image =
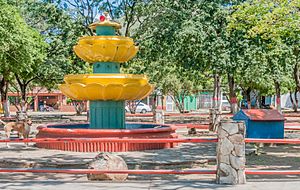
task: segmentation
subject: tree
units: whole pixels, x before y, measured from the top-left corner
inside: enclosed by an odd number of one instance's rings
[[[9,116],[9,111],[7,101],[7,95],[9,83],[13,80],[13,75],[18,75],[23,72],[28,74],[32,70],[31,66],[42,61],[44,57],[43,48],[45,44],[43,40],[37,31],[31,28],[26,24],[24,20],[17,11],[18,10],[14,7],[1,0],[0,3],[0,47],[0,61],[1,63],[0,68],[0,72],[2,75],[2,80],[0,84],[1,94],[1,101],[3,105],[5,112],[5,116]]]
[[[195,92],[201,87],[199,78],[201,78],[200,72],[195,72],[186,67],[176,58],[172,52],[172,50],[176,51],[175,44],[177,39],[175,39],[175,33],[177,29],[180,29],[180,20],[182,19],[178,14],[183,10],[178,10],[178,12],[166,12],[172,3],[165,1],[153,1],[145,3],[139,7],[138,27],[134,31],[134,38],[136,38],[140,45],[140,51],[137,58],[129,63],[129,73],[143,73],[150,77],[150,82],[154,84],[157,90],[155,92],[161,92],[165,95],[171,96],[180,112],[184,112],[183,100],[185,96],[189,95],[193,92]],[[187,5],[185,2],[183,6]]]
[[[45,51],[47,55],[43,62],[35,61],[33,65],[30,65],[30,70],[21,71],[15,75],[16,81],[14,91],[20,92],[21,98],[21,102],[25,102],[25,104],[30,104],[29,99],[33,100],[32,98],[26,97],[28,90],[28,86],[43,87],[50,89],[57,88],[57,84],[62,82],[64,75],[72,73],[84,72],[88,70],[89,66],[79,59],[73,52],[73,47],[77,42],[79,36],[83,35],[83,27],[64,10],[57,5],[50,3],[34,0],[24,1],[10,1],[9,3],[16,6],[29,25],[37,30],[44,38],[47,43]]]
[[[299,57],[297,50],[299,46],[299,40],[296,35],[299,35],[299,1],[290,1],[278,0],[274,1],[266,0],[261,1],[259,0],[250,0],[252,1],[247,1],[235,7],[235,12],[231,15],[230,22],[228,27],[230,31],[238,31],[242,33],[255,44],[256,48],[260,50],[259,59],[260,66],[266,72],[262,73],[268,75],[274,86],[277,99],[277,109],[280,110],[280,101],[281,87],[286,77],[291,71],[293,62],[297,63],[297,57]],[[294,73],[297,73],[297,66],[294,66]],[[295,77],[295,81],[297,81],[297,77]]]
[[[198,73],[191,70],[188,70],[182,67],[178,63],[170,62],[167,60],[161,59],[157,61],[149,61],[142,59],[136,59],[128,65],[130,66],[126,68],[125,71],[126,72],[134,74],[141,74],[141,73],[145,74],[150,78],[149,82],[155,86],[156,90],[153,95],[156,96],[155,92],[158,91],[164,95],[170,96],[181,114],[184,112],[184,104],[183,99],[187,96],[197,92],[209,83],[207,80],[204,80],[204,76]]]
[[[108,12],[113,20],[117,20],[121,22],[123,26],[121,33],[126,36],[130,36],[131,28],[134,27],[138,23],[142,23],[138,16],[142,6],[145,2],[142,0],[48,0],[47,2],[54,3],[70,13],[74,18],[84,26],[85,33],[89,35],[94,35],[92,31],[87,27],[95,21],[100,14],[104,12]]]
[[[26,67],[21,68],[18,70],[13,71],[14,77],[17,83],[20,90],[21,98],[20,110],[18,111],[26,112],[27,110],[27,105],[29,102],[29,100],[27,96],[27,89],[30,83],[34,81],[41,80],[45,76],[40,76],[44,73],[38,71],[43,70],[43,63],[46,55],[45,51],[46,47],[46,42],[45,44],[44,40],[37,31],[33,30],[32,29],[33,32],[30,37],[32,38],[29,43],[26,50],[31,51],[31,61],[25,62]]]
[[[226,73],[226,68],[229,62],[228,47],[228,37],[226,34],[226,28],[227,24],[226,17],[228,14],[228,10],[226,7],[227,1],[185,1],[181,0],[171,1],[163,0],[165,1],[151,1],[144,10],[142,18],[146,18],[138,32],[138,37],[144,47],[143,54],[148,59],[152,60],[165,59],[179,64],[184,68],[191,70],[195,70],[200,73],[205,73],[206,76],[214,79],[214,96],[213,100],[215,108],[221,109],[221,76]]]
[[[70,13],[62,9],[57,5],[52,3],[33,0],[22,1],[18,0],[9,2],[17,6],[28,24],[29,25],[39,31],[46,41],[48,45],[46,50],[47,54],[42,71],[48,77],[43,77],[48,79],[43,85],[50,87],[62,82],[64,75],[72,73],[85,72],[89,69],[88,65],[78,58],[73,51],[73,46],[78,43],[78,38],[85,35],[83,27],[78,20],[74,19],[70,16]]]

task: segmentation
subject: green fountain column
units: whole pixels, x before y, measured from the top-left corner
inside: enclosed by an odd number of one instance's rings
[[[125,129],[125,101],[100,101],[90,101],[90,128],[95,129]],[[93,64],[93,73],[95,74],[100,73],[98,74],[111,73],[120,73],[120,63],[114,62],[98,62]],[[115,36],[116,34],[115,28],[111,26],[96,26],[96,32],[97,36]]]

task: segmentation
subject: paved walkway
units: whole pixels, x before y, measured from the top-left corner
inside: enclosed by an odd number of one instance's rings
[[[269,189],[276,190],[290,190],[299,189],[300,183],[300,176],[283,176],[272,177],[264,176],[249,176],[247,185],[231,186],[218,185],[213,182],[215,175],[166,175],[162,176],[156,175],[150,175],[138,176],[130,175],[129,180],[123,183],[101,182],[92,182],[87,180],[85,175],[45,174],[33,174],[29,173],[19,174],[4,173],[0,175],[0,189],[7,190],[15,190],[19,189],[34,190],[47,189],[62,190],[74,188],[71,190],[84,189],[92,190],[97,189],[118,189],[122,190],[131,189],[162,189],[167,190],[176,189],[180,190],[189,189],[208,189],[225,190],[229,189],[254,190],[260,189],[265,190]],[[130,169],[181,169],[214,168],[214,164],[207,164],[207,161],[215,157],[215,143],[183,144],[179,147],[173,149],[155,150],[139,152],[116,153],[125,159]],[[23,144],[12,144],[10,149],[6,149],[5,144],[0,144],[0,167],[18,167],[16,168],[26,167],[43,168],[47,167],[54,168],[86,168],[86,163],[96,156],[97,153],[88,153],[68,152],[56,150],[46,150],[33,147],[25,148]],[[299,145],[293,145],[289,146],[282,145],[272,148],[264,148],[265,154],[258,156],[250,154],[247,158],[247,167],[253,167],[266,170],[265,166],[271,165],[271,169],[300,169],[300,162]],[[289,133],[294,138],[298,138],[296,133]]]
[[[56,180],[37,180],[15,181],[0,181],[0,189],[5,190],[65,190],[69,189],[76,190],[82,190],[86,189],[91,190],[153,190],[188,190],[199,189],[206,190],[210,189],[221,190],[266,190],[270,189],[275,190],[294,190],[299,189],[300,181],[290,181],[285,180],[267,181],[261,181],[263,180],[256,181],[252,180],[243,185],[237,185],[233,186],[229,185],[218,185],[211,181],[178,180],[155,180],[133,181],[127,181],[122,183],[108,182],[92,182],[84,180],[77,180],[66,181]]]
[[[120,183],[110,182],[88,181],[85,175],[49,174],[40,174],[24,173],[20,174],[8,173],[2,173],[0,176],[0,190],[13,190],[24,189],[29,190],[52,189],[56,190],[77,189],[99,190],[113,189],[128,190],[135,189],[168,190],[175,189],[179,190],[198,189],[205,189],[228,190],[232,189],[251,190],[265,190],[269,189],[276,190],[289,190],[298,189],[300,185],[300,176],[248,176],[248,182],[246,185],[230,186],[218,185],[214,183],[215,175],[209,175],[130,175],[127,182]],[[205,161],[215,156],[215,143],[183,144],[177,148],[161,150],[152,150],[141,152],[116,153],[125,159],[131,169],[163,169],[214,168],[214,164],[207,164]],[[97,153],[88,153],[68,152],[56,150],[46,150],[33,147],[26,148],[21,144],[12,144],[10,149],[6,149],[3,144],[0,148],[0,167],[32,167],[36,168],[40,167],[71,168],[86,168],[85,163],[94,158]],[[272,158],[277,156],[287,158],[294,164],[298,163],[296,159],[285,155],[278,155],[276,151]],[[292,169],[290,163],[285,159],[283,163],[278,163],[278,159],[270,162],[284,166],[289,166],[288,169]],[[252,159],[256,165],[259,159],[269,155],[262,155]],[[296,146],[293,152],[294,157],[298,147]],[[293,147],[288,147],[282,146],[283,149],[288,148],[289,150]],[[272,163],[259,163],[263,165],[267,165]],[[268,149],[278,150],[278,147]],[[272,160],[268,156],[266,160]],[[299,166],[296,164],[293,169]],[[199,163],[199,159],[203,161]],[[278,168],[278,166],[273,167]]]
[[[210,160],[215,158],[216,150],[216,143],[185,143],[175,148],[169,149],[152,150],[132,152],[124,152],[112,153],[119,155],[125,159],[127,163],[132,164],[136,163],[137,164],[141,163],[154,165],[157,164],[168,164],[185,163],[197,161],[201,161]],[[6,147],[5,142],[0,145],[0,164],[1,161],[37,163],[45,163],[52,164],[50,163],[73,164],[82,164],[89,161],[97,155],[98,153],[89,152],[85,153],[79,152],[72,152],[56,150],[42,149],[33,146],[32,143],[28,148],[22,143],[10,143],[10,148]]]

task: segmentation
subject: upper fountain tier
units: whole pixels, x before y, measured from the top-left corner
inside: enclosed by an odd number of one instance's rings
[[[94,36],[86,36],[80,38],[78,44],[74,46],[74,50],[77,55],[82,59],[90,63],[103,62],[116,62],[120,63],[127,62],[135,56],[138,51],[138,46],[135,46],[133,41],[131,38],[119,36],[115,36],[115,30],[121,28],[121,25],[119,23],[108,20],[110,19],[105,19],[101,21],[101,16],[100,21],[94,23],[89,26],[92,30],[96,30],[96,33],[102,35]]]
[[[74,46],[74,50],[77,55],[82,59],[90,63],[101,62],[116,62],[120,63],[127,62],[135,56],[138,51],[138,47],[134,45],[133,39],[127,37],[115,36],[86,36],[80,38],[78,45]]]
[[[91,29],[96,30],[97,36],[91,36],[81,37],[78,43],[74,48],[75,53],[82,59],[93,64],[93,74],[70,75],[64,76],[65,83],[59,86],[60,90],[67,96],[72,99],[77,100],[114,101],[136,100],[145,98],[147,96],[153,91],[153,85],[149,84],[147,77],[144,75],[140,75],[120,74],[120,63],[128,61],[136,55],[138,48],[134,43],[132,39],[127,37],[116,36],[116,29],[120,29],[121,25],[116,22],[110,21],[108,14],[104,13],[104,15],[100,17],[100,21],[90,25]]]

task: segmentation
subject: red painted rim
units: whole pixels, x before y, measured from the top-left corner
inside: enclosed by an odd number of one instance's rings
[[[43,125],[38,127],[39,133],[38,131],[37,138],[98,138],[102,139],[106,138],[125,139],[133,139],[172,138],[177,138],[177,134],[175,132],[176,128],[171,125],[166,125],[156,124],[160,126],[165,126],[162,128],[130,129],[71,129],[72,125],[76,125],[81,124],[83,125],[88,123],[76,123],[72,124],[59,124]],[[68,151],[87,152],[118,152],[135,151],[155,149],[171,148],[178,145],[178,143],[167,142],[165,143],[136,143],[105,141],[96,141],[94,142],[59,142],[49,143],[37,142],[37,147],[51,149],[55,149]],[[70,128],[48,128],[51,127],[59,126],[60,125],[66,126],[70,125]],[[155,123],[142,123],[130,123],[133,124],[150,124],[155,126]]]
[[[69,129],[51,128],[47,128],[49,127],[56,126],[60,124],[45,124],[37,127],[38,130],[42,132],[48,132],[54,134],[64,134],[64,135],[68,134],[95,135],[99,134],[103,135],[114,134],[122,134],[126,135],[131,134],[137,134],[152,133],[171,132],[175,130],[177,126],[172,125],[162,124],[158,124],[156,125],[164,126],[163,128],[159,128],[141,129]],[[155,125],[157,123],[151,123],[143,122],[145,123],[139,122],[131,122],[127,124],[153,124]],[[87,123],[75,123],[78,124],[89,124]],[[72,124],[69,125],[72,126]]]

